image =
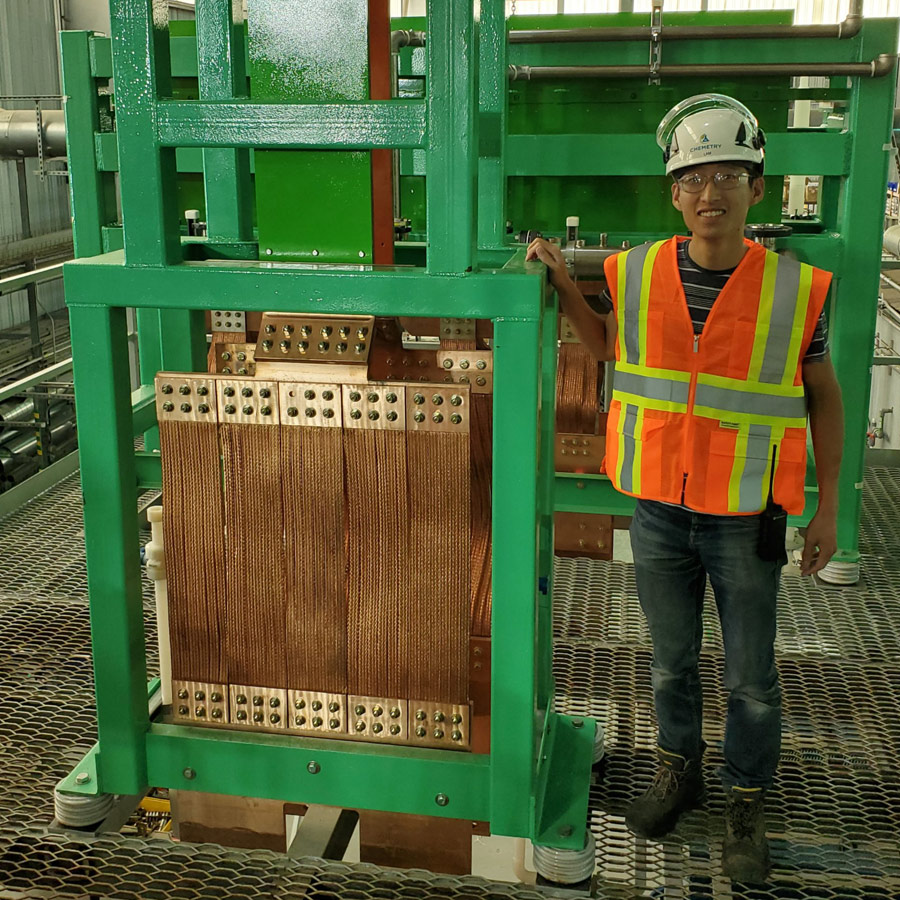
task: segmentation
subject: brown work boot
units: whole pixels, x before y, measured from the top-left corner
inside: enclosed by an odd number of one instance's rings
[[[766,828],[763,803],[765,792],[761,789],[749,789],[734,787],[727,793],[725,818],[726,830],[723,848],[722,866],[724,874],[735,881],[743,883],[762,883],[766,881],[770,866],[769,846],[765,833]]]
[[[627,827],[636,835],[647,838],[659,838],[671,831],[675,826],[681,813],[699,805],[705,797],[700,760],[689,760],[684,757],[659,748],[657,752],[660,764],[649,790],[630,805],[626,811],[625,819]]]

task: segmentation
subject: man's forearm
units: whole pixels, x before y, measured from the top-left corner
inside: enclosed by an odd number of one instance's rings
[[[561,310],[568,319],[579,339],[598,360],[612,359],[608,338],[607,319],[610,317],[601,315],[593,311],[571,278],[567,278],[554,285],[560,300]]]
[[[819,491],[819,508],[831,512],[836,512],[839,474],[842,455],[844,429],[842,401],[839,389],[832,390],[811,391],[809,395],[809,415]]]

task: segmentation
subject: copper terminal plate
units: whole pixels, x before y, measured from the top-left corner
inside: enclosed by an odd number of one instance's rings
[[[473,318],[445,318],[441,317],[439,321],[440,325],[440,339],[463,340],[467,340],[474,341],[476,336],[476,320]]]
[[[255,344],[249,343],[224,343],[216,345],[216,371],[221,374],[253,377],[256,373],[255,352]]]
[[[471,390],[475,393],[491,393],[493,389],[493,352],[481,350],[447,351],[442,350],[436,354],[437,364],[442,373],[441,380],[470,386]]]
[[[588,557],[595,559],[612,559],[613,525],[612,516],[597,514],[588,514],[569,512],[555,512],[554,546],[556,553]]]
[[[342,386],[334,383],[308,382],[280,382],[278,387],[281,424],[317,427],[341,427],[343,422],[343,409]]]
[[[605,435],[557,433],[555,441],[555,471],[560,472],[583,473],[599,473],[605,456]]]
[[[468,750],[470,746],[470,727],[471,715],[469,705],[459,705],[428,701],[419,701],[409,700],[410,732],[409,744],[444,749],[461,749]]]
[[[211,329],[215,332],[246,332],[246,317],[244,311],[226,310],[212,310],[210,313]]]
[[[407,426],[409,431],[422,431],[456,433],[468,433],[470,429],[470,395],[468,387],[464,385],[454,386],[421,385],[416,387],[410,386],[406,391],[407,405]]]
[[[228,693],[225,685],[186,681],[173,681],[173,718],[176,723],[182,724],[228,725]]]
[[[159,373],[155,380],[156,408],[158,421],[210,422],[215,423],[217,419],[217,407],[215,385],[215,379],[209,376],[177,373]]]
[[[278,390],[275,381],[232,378],[219,376],[217,380],[217,392],[219,420],[223,424],[242,424],[273,425],[279,424]]]
[[[263,313],[255,355],[257,361],[285,361],[359,365],[367,363],[374,327],[374,316],[344,316],[338,317],[312,314],[292,313]]]
[[[232,726],[264,730],[285,730],[285,718],[289,713],[287,707],[287,690],[253,686],[229,685],[229,721]]]
[[[559,319],[558,334],[558,338],[561,343],[581,343],[575,332],[569,320],[565,315],[561,315]]]
[[[347,730],[347,704],[345,695],[310,691],[290,690],[287,693],[288,702],[287,717],[287,730],[292,733],[322,736],[344,736]]]
[[[345,428],[377,430],[406,430],[406,405],[407,389],[404,385],[380,383],[369,383],[357,385],[344,385],[343,390],[343,411]]]
[[[385,698],[351,695],[347,698],[348,706],[348,732],[351,737],[360,740],[394,743],[406,743],[408,735],[408,701],[394,698]]]

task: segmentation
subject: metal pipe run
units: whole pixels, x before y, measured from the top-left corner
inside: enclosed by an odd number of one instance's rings
[[[869,62],[859,63],[790,63],[768,64],[699,64],[660,66],[657,73],[662,77],[753,76],[838,76],[883,77],[894,69],[896,56],[888,54],[883,54]],[[590,79],[615,79],[633,77],[648,77],[651,73],[650,65],[616,66],[525,66],[509,65],[509,80]]]
[[[662,42],[692,40],[764,39],[829,38],[847,39],[856,36],[862,28],[862,0],[854,0],[844,21],[836,25],[771,26],[767,25],[731,26],[670,26],[660,29],[659,38]],[[509,44],[651,41],[652,34],[650,26],[632,27],[591,27],[566,29],[520,30],[509,31]]]
[[[19,109],[11,110],[0,108],[0,159],[38,157],[38,124],[35,110]],[[41,125],[44,157],[63,157],[67,154],[64,112],[60,110],[41,110]]]
[[[0,243],[0,269],[7,268],[38,259],[57,257],[65,255],[71,257],[73,252],[73,240],[71,228],[69,228],[25,239],[10,242]]]
[[[401,47],[424,47],[426,42],[426,32],[418,30],[397,30],[391,32],[391,53],[397,53]]]
[[[883,232],[883,249],[895,256],[900,257],[900,225],[894,225]],[[886,279],[892,284],[889,279]]]

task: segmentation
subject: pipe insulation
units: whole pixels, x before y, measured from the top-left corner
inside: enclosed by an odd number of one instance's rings
[[[0,108],[0,159],[33,158],[38,157],[38,123],[35,109],[18,109],[12,110]],[[63,110],[51,110],[41,110],[41,129],[43,144],[43,155],[47,158],[67,156],[66,129]]]
[[[38,259],[56,257],[73,254],[73,240],[71,228],[47,233],[37,236],[14,241],[0,243],[0,269],[11,267]]]

